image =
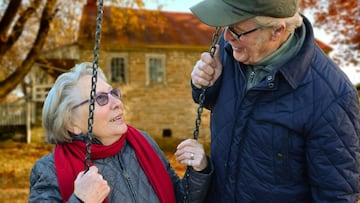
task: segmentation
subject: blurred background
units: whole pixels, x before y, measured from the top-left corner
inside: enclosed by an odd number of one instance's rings
[[[214,29],[201,23],[188,9],[200,0],[104,0],[100,49],[99,64],[107,76],[111,84],[121,89],[126,110],[126,122],[148,132],[158,143],[172,162],[173,166],[181,176],[185,168],[174,161],[172,155],[177,144],[182,140],[193,136],[198,106],[192,102],[190,84],[190,73],[201,53],[209,50]],[[32,166],[37,159],[51,151],[53,146],[44,143],[44,133],[41,126],[41,111],[44,100],[53,83],[60,74],[69,70],[76,64],[86,61],[94,62],[94,49],[97,12],[97,0],[74,0],[70,1],[48,0],[0,0],[0,157],[0,202],[27,202],[29,186],[29,174]],[[335,61],[347,75],[356,88],[360,88],[360,2],[356,0],[301,0],[301,13],[310,19],[314,27],[316,41],[326,54]],[[200,130],[199,139],[206,147],[207,152],[210,140],[209,123],[209,112],[204,109]]]

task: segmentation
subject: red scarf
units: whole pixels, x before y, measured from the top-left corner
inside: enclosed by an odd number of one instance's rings
[[[96,144],[92,144],[91,153],[91,159],[93,160],[100,159],[112,156],[120,152],[124,144],[125,140],[127,140],[134,150],[138,161],[159,199],[163,203],[174,203],[175,201],[173,184],[169,175],[163,163],[156,152],[149,143],[138,130],[128,125],[128,131],[117,141],[111,145],[107,146]],[[75,142],[56,145],[54,153],[54,159],[56,172],[61,194],[64,202],[66,202],[70,197],[74,190],[74,182],[79,172],[84,171],[84,161],[86,145],[84,142],[78,141],[73,141]],[[109,202],[106,198],[104,202]]]

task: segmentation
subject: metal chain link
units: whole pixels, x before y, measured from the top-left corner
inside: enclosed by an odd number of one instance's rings
[[[98,16],[96,20],[96,31],[95,35],[94,56],[94,60],[92,68],[93,68],[91,89],[90,96],[89,112],[88,125],[88,131],[86,144],[85,167],[85,174],[89,170],[90,166],[91,157],[91,148],[93,136],[92,131],[94,119],[95,102],[94,100],[96,92],[97,74],[100,51],[100,46],[102,25],[103,5],[103,0],[98,0]],[[202,112],[205,99],[205,94],[206,88],[202,88],[202,91],[199,97],[199,103],[197,119],[196,120],[196,124],[194,132],[194,139],[198,138]],[[218,40],[220,27],[216,27],[216,30],[213,35],[211,48],[210,49],[210,54],[213,58],[215,51],[215,46]],[[185,201],[188,202],[189,198],[188,199],[189,191],[189,186],[188,181],[185,186],[187,192],[184,198]],[[189,166],[187,169],[187,180],[188,180],[189,176]]]
[[[200,125],[201,123],[201,116],[203,111],[203,107],[205,99],[205,97],[206,87],[203,87],[201,92],[199,96],[199,105],[197,111],[197,116],[195,124],[194,135],[194,139],[197,140],[198,138]],[[189,202],[190,197],[189,199],[190,186],[189,182],[190,174],[190,166],[187,166],[187,168],[185,174],[186,181],[184,187],[185,187],[185,191],[184,202]],[[219,32],[221,27],[216,27],[216,29],[212,37],[212,42],[209,53],[210,53],[211,57],[215,57],[214,56],[216,49],[215,45],[217,44],[219,37]]]
[[[204,100],[205,102],[205,97],[206,87],[203,87],[201,92],[199,96],[199,105],[197,111],[197,117],[195,123],[194,135],[194,139],[197,140],[198,138],[200,125],[201,123],[201,117],[203,110]],[[216,29],[213,35],[212,40],[212,44],[209,51],[211,56],[214,57],[214,56],[216,49],[215,45],[216,45],[219,38],[219,32],[221,27],[216,27]]]
[[[89,170],[91,159],[91,149],[93,136],[92,134],[92,130],[94,121],[95,101],[94,99],[96,94],[97,72],[99,65],[100,45],[102,28],[103,10],[103,0],[98,0],[98,15],[96,21],[95,43],[94,48],[94,59],[92,67],[93,72],[92,73],[91,87],[90,98],[89,109],[88,126],[88,130],[86,144],[86,152],[84,164],[85,164],[85,173]]]

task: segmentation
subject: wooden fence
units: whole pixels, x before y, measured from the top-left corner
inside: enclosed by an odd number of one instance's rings
[[[11,103],[1,103],[0,106],[0,126],[17,125],[26,125],[26,104],[25,100],[21,99]]]
[[[0,127],[2,128],[14,126],[25,126],[26,128],[26,137],[27,143],[31,143],[31,124],[33,119],[31,119],[31,103],[25,101],[25,99],[19,99],[15,101],[10,103],[0,103]]]

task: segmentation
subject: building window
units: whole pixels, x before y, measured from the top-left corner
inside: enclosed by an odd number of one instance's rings
[[[149,55],[145,58],[147,58],[146,62],[147,66],[147,84],[161,84],[165,83],[165,55]]]
[[[110,68],[111,74],[111,82],[116,83],[122,84],[126,84],[128,83],[127,72],[127,61],[125,57],[113,57],[111,60]]]

